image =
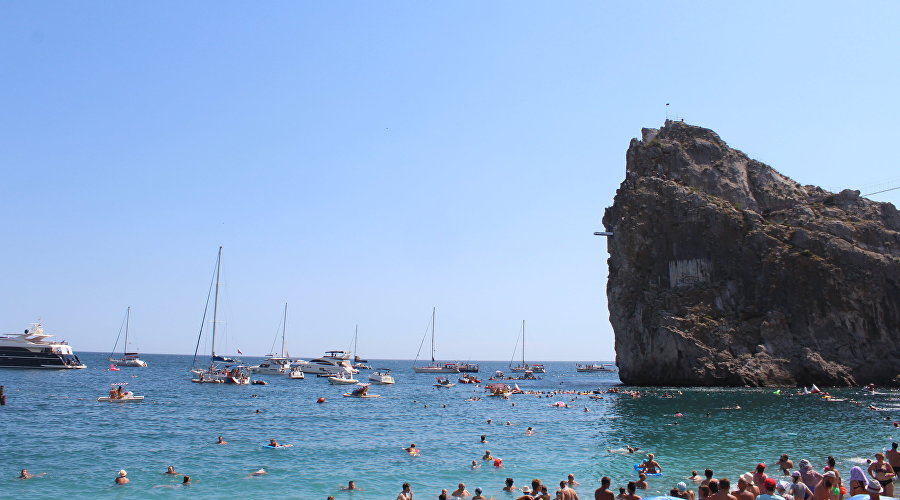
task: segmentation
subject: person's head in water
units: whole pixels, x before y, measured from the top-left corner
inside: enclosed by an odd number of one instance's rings
[[[181,484],[189,484],[191,483],[191,479],[189,475],[185,475],[183,479],[183,483]]]

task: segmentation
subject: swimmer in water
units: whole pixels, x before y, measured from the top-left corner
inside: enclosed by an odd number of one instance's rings
[[[506,424],[504,425],[510,426],[513,424],[509,421],[506,421]]]
[[[185,486],[192,484],[191,481],[191,479],[189,475],[185,475],[183,478],[183,480],[182,485]]]
[[[269,445],[267,446],[270,446],[274,448],[276,448],[280,446],[275,439],[271,439]]]
[[[362,489],[356,486],[354,481],[350,480],[349,482],[348,480],[348,484],[346,487],[342,487],[343,490],[358,490]]]
[[[493,460],[494,458],[491,454],[490,450],[486,450],[484,455],[482,456],[482,460]]]
[[[34,477],[35,476],[31,474],[26,470],[28,469],[22,469],[20,474],[19,479],[29,479]]]
[[[490,424],[492,423],[492,419],[488,418],[490,419],[487,419],[486,423],[489,424]]]
[[[169,475],[174,475],[179,474],[175,471],[174,466],[168,466],[167,470],[163,473]]]
[[[477,469],[481,467],[481,466],[476,460],[472,460],[471,465],[471,469]]]
[[[533,428],[529,426],[526,431],[525,434],[530,436],[534,434]]]
[[[415,443],[411,443],[409,447],[403,449],[408,453],[408,454],[414,456],[418,455],[420,450],[417,448]]]
[[[226,442],[223,438],[223,436],[218,436],[217,442],[214,444],[222,445],[227,444],[227,440]]]
[[[249,474],[249,477],[256,477],[264,475],[268,474],[266,473],[268,472],[264,469],[260,469],[258,470],[253,472]]]
[[[117,474],[117,476],[114,481],[116,485],[121,485],[129,483],[129,479],[125,476],[127,476],[127,472],[124,470],[120,470]]]
[[[487,443],[486,436],[487,435],[481,435],[480,438],[480,442],[483,443]]]

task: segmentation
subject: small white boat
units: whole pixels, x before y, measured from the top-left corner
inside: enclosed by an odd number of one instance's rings
[[[437,383],[432,385],[435,387],[443,387],[447,388],[455,386],[457,384],[452,383],[445,377],[436,377]]]
[[[127,352],[128,344],[129,327],[130,319],[130,305],[127,309],[125,318],[123,322],[124,324],[125,339],[124,341],[122,358],[113,358],[111,352],[109,360],[114,366],[128,367],[147,367],[147,363],[140,359],[138,352]],[[112,352],[115,352],[119,339],[118,335]],[[121,335],[121,329],[120,327],[119,335]]]
[[[342,372],[338,374],[339,375],[328,377],[329,383],[336,385],[346,385],[356,384],[360,383],[350,375],[346,374],[346,372]]]
[[[293,379],[304,379],[305,377],[304,372],[298,367],[293,367],[288,373],[288,378]]]
[[[380,368],[375,371],[369,376],[369,381],[376,384],[380,384],[385,385],[390,384],[394,384],[395,380],[391,374],[390,369],[384,368]]]
[[[592,364],[576,364],[576,372],[582,373],[587,372],[615,372],[613,365],[609,364],[602,364],[594,363]]]
[[[279,355],[269,354],[259,365],[250,368],[251,372],[259,374],[267,374],[282,375],[288,373],[291,369],[291,361],[286,350],[285,333],[286,329],[287,309],[288,304],[285,302],[283,317],[281,325],[281,351]]]
[[[126,383],[119,383],[115,384],[111,384],[112,388],[110,391],[108,396],[102,396],[97,399],[98,402],[113,402],[117,403],[134,402],[141,402],[144,400],[144,396],[138,396],[129,391],[124,390],[124,386],[129,385]]]

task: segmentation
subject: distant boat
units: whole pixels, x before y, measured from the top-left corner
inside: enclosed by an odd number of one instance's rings
[[[280,355],[269,354],[259,365],[251,368],[251,372],[262,374],[274,374],[281,375],[289,372],[291,363],[288,355],[286,351],[285,333],[286,329],[287,307],[287,303],[285,303],[282,323],[281,340],[281,350]]]
[[[373,368],[366,364],[367,360],[361,358],[357,354],[358,350],[358,325],[356,325],[355,330],[353,344],[354,362],[352,365],[353,368],[357,370],[369,370]]]
[[[7,334],[0,336],[0,368],[46,368],[69,369],[82,369],[86,368],[66,342],[44,340],[54,335],[44,334],[42,324],[38,322],[31,324],[30,328],[19,334]]]
[[[123,347],[123,354],[122,358],[114,359],[111,352],[109,360],[113,365],[128,367],[147,367],[147,363],[139,358],[139,354],[136,352],[127,352],[130,317],[130,307],[127,307],[126,314],[124,322],[125,336]],[[117,335],[116,343],[114,345],[113,352],[115,352],[119,338]]]
[[[533,364],[529,365],[525,360],[526,356],[525,341],[525,319],[522,322],[522,363],[517,366],[512,366],[512,362],[510,362],[509,369],[513,372],[525,372],[530,371],[534,373],[545,373],[545,369],[543,364]]]
[[[478,373],[480,369],[479,365],[475,363],[471,363],[467,362],[468,363],[459,363],[458,366],[460,372]]]
[[[369,381],[373,383],[378,384],[386,385],[396,383],[391,373],[390,369],[386,368],[379,368],[369,376]]]
[[[576,364],[576,372],[615,372],[614,365],[610,364],[602,364],[594,363],[592,364]]]
[[[250,381],[246,366],[216,366],[217,357],[215,351],[215,347],[217,323],[218,301],[221,265],[222,247],[220,246],[217,254],[215,277],[215,291],[214,300],[210,363],[208,368],[194,368],[190,371],[194,376],[191,381],[197,383],[220,383],[240,385],[248,385]],[[197,344],[199,346],[206,318],[206,311],[205,309]],[[194,359],[196,361],[196,349]]]
[[[414,371],[417,373],[459,373],[459,367],[457,363],[448,363],[440,364],[436,363],[434,356],[435,348],[434,349],[435,326],[435,316],[436,308],[433,308],[431,331],[431,364],[424,366],[414,366]]]

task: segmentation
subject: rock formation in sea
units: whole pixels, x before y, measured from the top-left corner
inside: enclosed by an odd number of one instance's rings
[[[871,201],[848,189],[836,194],[811,185],[803,186],[730,147],[711,130],[668,120],[662,129],[642,129],[642,139],[633,139],[628,149],[625,177],[603,219],[608,237],[609,264],[608,301],[620,376],[623,383],[641,385],[748,386],[890,384],[900,373],[900,214],[892,204]]]

